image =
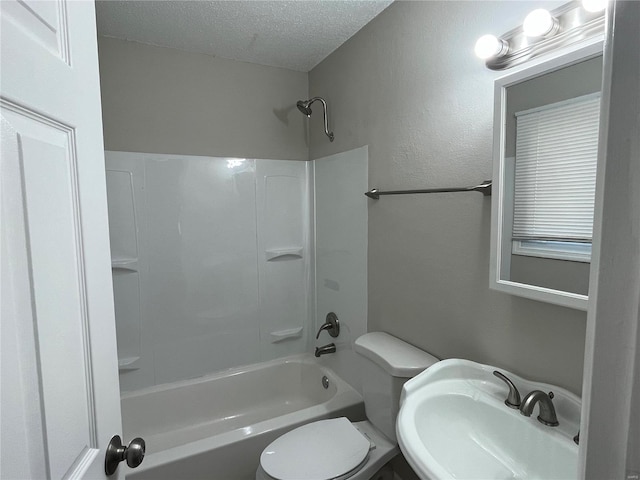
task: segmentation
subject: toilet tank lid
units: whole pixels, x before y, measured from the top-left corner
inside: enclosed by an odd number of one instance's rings
[[[383,332],[371,332],[359,337],[355,342],[355,351],[369,359],[384,369],[391,375],[396,377],[409,378],[414,377],[430,366],[439,361],[437,358],[395,337]]]

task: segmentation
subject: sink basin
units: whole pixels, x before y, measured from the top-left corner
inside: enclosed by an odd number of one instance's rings
[[[420,478],[433,480],[442,479],[574,479],[578,477],[578,446],[571,440],[578,431],[581,405],[579,397],[561,388],[546,384],[528,381],[504,370],[461,359],[452,359],[439,362],[406,383],[403,389],[397,424],[397,436],[400,447],[406,459]],[[538,405],[530,418],[526,417],[517,410],[507,407],[504,402],[508,392],[508,386],[492,374],[498,369],[513,381],[523,397],[532,390],[554,391],[553,401],[560,424],[556,427],[545,426],[537,420]]]

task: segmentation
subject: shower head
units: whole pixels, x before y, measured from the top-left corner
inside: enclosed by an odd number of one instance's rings
[[[306,100],[308,101],[298,101],[296,105],[300,112],[301,112],[308,117],[310,117],[312,113],[312,111],[310,107],[310,100]]]
[[[312,112],[310,105],[316,101],[320,101],[323,105],[324,121],[324,127],[325,133],[329,138],[332,143],[334,139],[334,133],[329,131],[328,126],[327,105],[324,99],[320,97],[315,97],[308,100],[303,101],[301,100],[296,103],[296,105],[300,112],[309,117],[311,116]]]

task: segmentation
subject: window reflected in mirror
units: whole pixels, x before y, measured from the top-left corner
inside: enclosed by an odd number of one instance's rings
[[[500,278],[513,282],[583,295],[588,294],[594,207],[602,67],[602,55],[508,86],[506,92],[504,151],[504,169],[502,235]]]

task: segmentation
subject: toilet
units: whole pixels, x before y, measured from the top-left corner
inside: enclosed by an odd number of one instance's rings
[[[399,452],[395,430],[395,424],[399,408],[400,394],[404,383],[438,361],[435,357],[388,334],[380,332],[370,332],[355,340],[354,349],[360,358],[364,401],[367,420],[353,423],[344,417],[316,421],[299,427],[279,437],[265,448],[261,454],[260,465],[256,473],[256,480],[389,480],[393,479],[393,472],[387,464]]]

